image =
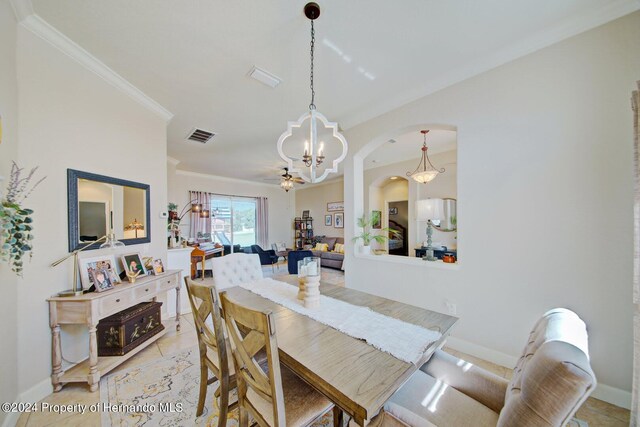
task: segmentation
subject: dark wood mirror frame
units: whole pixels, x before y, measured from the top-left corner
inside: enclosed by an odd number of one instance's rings
[[[87,245],[80,242],[79,223],[79,214],[78,179],[85,179],[108,184],[112,184],[141,189],[145,191],[146,219],[145,227],[151,231],[150,198],[150,185],[76,170],[71,169],[67,169],[68,211],[68,232],[69,252],[79,249]],[[147,243],[151,242],[150,232],[146,232],[146,237],[138,238],[118,239],[126,245],[133,245]],[[87,250],[98,249],[103,242],[88,245]]]

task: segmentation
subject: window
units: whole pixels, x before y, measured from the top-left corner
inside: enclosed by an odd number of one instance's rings
[[[213,241],[225,245],[246,247],[256,244],[257,237],[256,228],[256,199],[252,198],[225,196],[213,196],[211,200],[211,211],[213,215],[211,219],[211,230]]]

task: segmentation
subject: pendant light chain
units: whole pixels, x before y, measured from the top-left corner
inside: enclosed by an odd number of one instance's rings
[[[314,101],[315,101],[314,78],[314,57],[315,39],[314,20],[311,20],[311,31],[310,54],[310,80],[311,98],[311,102],[309,106],[309,110],[315,110],[316,108]]]

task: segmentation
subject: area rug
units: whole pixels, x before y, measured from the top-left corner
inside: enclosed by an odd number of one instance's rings
[[[203,414],[199,417],[195,416],[199,392],[200,374],[198,348],[194,348],[174,354],[141,366],[114,373],[102,378],[100,382],[101,420],[103,427],[164,426],[170,427],[195,426],[206,426],[217,427],[219,410],[217,401],[213,395],[218,386],[218,382],[209,385]],[[320,421],[314,423],[314,427],[332,427],[332,415],[330,410]],[[238,410],[229,412],[226,426],[234,427],[238,425]],[[236,399],[235,390],[231,397],[232,402]]]

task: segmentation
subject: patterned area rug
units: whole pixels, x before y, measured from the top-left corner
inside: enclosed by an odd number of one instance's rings
[[[196,426],[205,426],[218,427],[218,403],[213,394],[219,385],[217,381],[208,387],[204,413],[199,417],[195,416],[199,391],[200,373],[198,348],[193,348],[144,365],[103,377],[100,383],[100,396],[102,408],[107,407],[111,410],[102,410],[102,427],[165,426],[169,427]],[[330,410],[314,427],[332,427],[332,415]],[[238,410],[229,412],[226,426],[234,427],[238,425]],[[235,401],[235,393],[230,400]]]

